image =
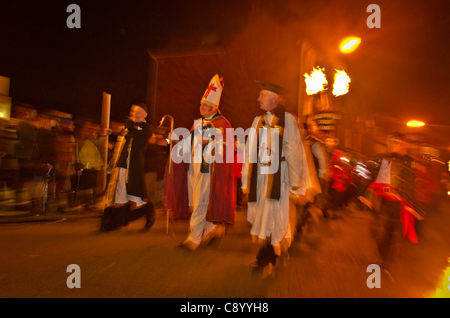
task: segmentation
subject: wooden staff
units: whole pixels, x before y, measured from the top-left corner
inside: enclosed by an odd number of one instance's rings
[[[171,120],[170,132],[169,149],[169,175],[172,179],[173,178],[172,171],[172,136],[174,125],[174,120],[172,116],[168,115],[164,115],[162,118],[158,127],[159,129],[163,124],[164,122],[167,117]],[[169,211],[167,211],[166,228],[166,234],[168,234],[169,222]]]

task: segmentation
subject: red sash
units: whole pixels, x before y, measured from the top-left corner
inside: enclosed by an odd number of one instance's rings
[[[373,182],[368,188],[368,190],[381,197],[386,200],[400,202],[401,204],[400,218],[403,225],[403,236],[408,238],[411,242],[415,243],[419,243],[417,234],[415,228],[415,216],[405,208],[413,208],[412,204],[402,199],[395,190],[389,184],[377,183]]]

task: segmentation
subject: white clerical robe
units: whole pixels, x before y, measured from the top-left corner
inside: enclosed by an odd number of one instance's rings
[[[262,169],[266,168],[258,158],[257,170],[251,173],[258,173],[257,178],[257,201],[248,203],[247,219],[252,226],[250,233],[253,238],[257,238],[265,241],[267,237],[271,237],[271,243],[274,247],[276,252],[279,251],[280,242],[286,237],[290,243],[292,241],[292,237],[289,224],[289,202],[290,192],[299,195],[304,195],[307,189],[311,187],[311,183],[307,161],[302,140],[299,131],[296,120],[294,116],[286,112],[285,115],[285,124],[282,142],[282,157],[286,158],[281,163],[281,179],[280,200],[266,198],[266,191],[268,183],[268,174],[261,173]],[[249,146],[249,141],[256,142],[256,138],[248,138],[246,149],[246,159],[243,165],[242,172],[242,187],[243,193],[248,193],[250,189],[247,189],[249,174],[250,159],[257,150],[259,158],[263,158],[263,151],[266,145],[270,143],[273,151],[273,143],[279,139],[275,129],[271,128],[263,128],[258,151],[254,144]],[[269,113],[263,116],[266,123],[270,124],[273,116]],[[253,122],[252,127],[255,130],[260,118],[258,115]],[[268,133],[273,135],[272,143],[268,142],[265,137]],[[297,191],[292,191],[292,187],[299,187]]]
[[[210,148],[214,146],[211,143],[202,150],[202,141],[203,137],[202,130],[202,121],[198,121],[198,125],[193,129],[198,131],[198,135],[194,135],[192,147],[192,158],[188,173],[188,183],[189,205],[192,209],[192,212],[190,222],[190,231],[188,239],[196,244],[200,244],[203,236],[205,236],[211,232],[217,226],[214,223],[206,221],[207,208],[209,207],[211,174],[200,172],[202,156],[206,162],[212,161],[211,154],[212,152]],[[212,115],[206,120],[210,120],[214,115]]]

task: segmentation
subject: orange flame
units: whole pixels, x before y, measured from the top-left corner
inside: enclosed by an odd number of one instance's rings
[[[347,75],[345,71],[340,71],[336,69],[336,72],[334,80],[333,91],[333,95],[338,96],[346,94],[349,90],[350,77]]]
[[[318,68],[313,68],[313,71],[310,76],[306,73],[304,74],[305,78],[306,88],[306,92],[308,95],[312,95],[324,90],[325,90],[325,87],[328,83],[326,79],[324,72],[323,74],[324,68],[316,67]]]

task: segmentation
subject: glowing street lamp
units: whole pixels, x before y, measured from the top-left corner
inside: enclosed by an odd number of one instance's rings
[[[421,127],[425,125],[425,123],[420,121],[414,120],[412,120],[408,122],[407,125],[409,127]]]
[[[350,53],[354,51],[359,45],[361,42],[361,38],[353,37],[348,37],[341,42],[340,48],[341,52],[346,53]]]

